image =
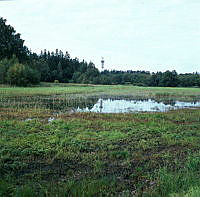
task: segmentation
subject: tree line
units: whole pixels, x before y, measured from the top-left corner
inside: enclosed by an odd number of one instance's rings
[[[44,50],[39,54],[32,52],[25,46],[20,34],[16,32],[12,26],[6,24],[6,20],[0,17],[0,84],[8,84],[18,86],[28,86],[38,84],[41,82],[50,82],[73,83],[98,84],[110,85],[113,84],[130,84],[140,86],[149,86],[172,87],[200,87],[200,75],[197,73],[177,74],[175,70],[171,71],[152,73],[145,71],[134,71],[130,70],[126,71],[121,71],[113,70],[111,71],[105,70],[101,73],[92,62],[81,61],[77,58],[71,58],[68,52],[63,53],[61,50],[52,51]]]

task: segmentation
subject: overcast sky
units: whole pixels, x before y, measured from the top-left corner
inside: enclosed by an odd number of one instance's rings
[[[97,68],[100,68],[101,56],[105,58],[105,69],[128,70],[144,70],[153,72],[171,70],[176,70],[180,73],[200,71],[200,0],[16,0],[4,1],[0,0],[0,16],[7,19],[7,23],[12,25],[25,41],[25,45],[33,51],[38,53],[44,49],[50,50],[61,49],[63,52],[68,51],[72,58],[77,57],[81,60],[83,59],[94,62]]]

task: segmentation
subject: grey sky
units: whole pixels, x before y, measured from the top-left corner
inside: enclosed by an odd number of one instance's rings
[[[39,52],[43,49],[51,50],[60,49],[64,51],[68,51],[72,57],[77,57],[81,60],[83,59],[94,62],[97,67],[100,68],[101,55],[105,58],[105,69],[128,70],[128,69],[137,70],[146,70],[154,72],[158,71],[177,70],[179,73],[200,71],[200,0],[98,0],[14,0],[12,1],[0,1],[0,16],[7,19],[9,24],[15,27],[16,31],[22,34],[22,38],[25,39],[25,44],[35,52]]]

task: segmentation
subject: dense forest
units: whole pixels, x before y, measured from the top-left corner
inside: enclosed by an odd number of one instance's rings
[[[173,87],[200,87],[200,75],[197,73],[177,74],[175,70],[171,71],[152,73],[145,71],[134,71],[130,70],[126,71],[120,71],[114,70],[110,71],[106,70],[100,72],[92,62],[81,61],[77,58],[71,58],[68,52],[63,53],[61,50],[56,49],[55,53],[44,49],[40,54],[33,53],[25,46],[20,34],[16,32],[12,26],[6,24],[6,20],[0,17],[0,84],[6,84],[18,86],[28,86],[38,84],[41,82],[68,83],[102,84],[106,85],[115,84],[130,84],[140,86],[150,86]]]

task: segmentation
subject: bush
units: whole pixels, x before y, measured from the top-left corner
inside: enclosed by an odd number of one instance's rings
[[[11,85],[22,86],[27,86],[31,84],[38,84],[40,81],[40,74],[35,70],[34,70],[31,68],[22,64],[16,63],[10,67],[7,72],[7,83]]]
[[[54,80],[54,83],[59,83],[59,80]]]

